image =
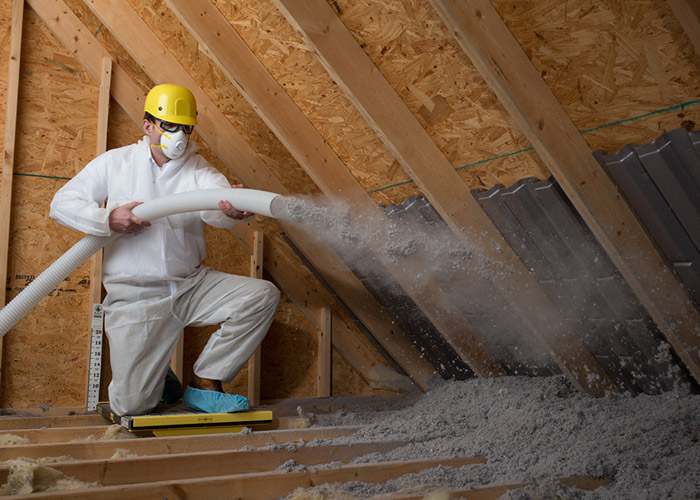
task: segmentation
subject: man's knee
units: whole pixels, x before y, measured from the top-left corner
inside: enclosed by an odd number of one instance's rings
[[[158,400],[154,400],[153,396],[145,395],[141,393],[128,393],[110,388],[110,407],[114,413],[121,416],[128,415],[139,415],[147,413],[157,406]]]
[[[264,280],[260,280],[263,290],[263,294],[266,300],[275,311],[280,303],[281,294],[277,287],[273,283]]]

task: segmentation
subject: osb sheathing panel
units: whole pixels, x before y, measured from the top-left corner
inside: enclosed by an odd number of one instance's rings
[[[694,128],[700,117],[700,106],[697,102],[684,109],[667,109],[698,99],[700,95],[700,59],[666,0],[651,0],[642,2],[582,0],[563,2],[552,0],[534,2],[496,0],[495,4],[500,14],[548,85],[579,129],[583,131],[600,129],[583,135],[592,149],[613,152],[628,143],[644,144],[656,138],[661,132],[682,127]],[[648,114],[652,116],[607,127],[620,121]]]

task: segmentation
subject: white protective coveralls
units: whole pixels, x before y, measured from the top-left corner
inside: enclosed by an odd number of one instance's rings
[[[106,332],[109,340],[113,377],[109,387],[110,406],[117,415],[132,415],[146,413],[157,405],[162,395],[167,368],[183,327],[222,324],[220,329],[213,333],[194,366],[194,373],[200,377],[228,382],[238,373],[267,333],[280,299],[279,290],[267,281],[218,272],[201,265],[206,253],[203,231],[205,223],[218,227],[231,227],[238,223],[218,210],[178,214],[157,220],[137,234],[124,234],[104,249],[103,280],[107,293],[104,303]],[[144,137],[139,143],[106,152],[95,159],[56,193],[51,204],[50,216],[63,225],[82,232],[103,236],[111,234],[108,215],[114,208],[133,201],[146,201],[170,194],[204,189],[231,188],[226,178],[196,153],[197,145],[191,141],[182,157],[158,167],[151,155],[148,137]],[[106,209],[99,207],[107,199]]]

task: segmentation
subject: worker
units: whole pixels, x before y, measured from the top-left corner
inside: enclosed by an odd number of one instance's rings
[[[227,229],[255,214],[238,210],[227,201],[218,201],[219,210],[183,213],[148,222],[137,217],[132,210],[145,201],[176,193],[215,188],[230,188],[227,178],[196,153],[198,145],[189,139],[197,122],[196,102],[192,93],[181,85],[164,84],[153,87],[146,97],[142,125],[145,136],[135,144],[105,152],[93,160],[56,193],[51,204],[50,216],[66,227],[94,235],[106,236],[115,232],[123,235],[104,248],[103,282],[107,292],[104,302],[106,333],[109,341],[112,376],[108,391],[111,409],[117,415],[136,415],[150,412],[162,399],[171,403],[183,393],[164,383],[174,377],[168,366],[183,327],[220,324],[194,364],[192,376],[183,398],[185,405],[206,412],[233,412],[247,409],[250,405],[245,397],[223,392],[222,384],[233,379],[261,343],[269,328],[280,300],[280,292],[268,281],[218,272],[201,264],[205,256],[204,224]]]

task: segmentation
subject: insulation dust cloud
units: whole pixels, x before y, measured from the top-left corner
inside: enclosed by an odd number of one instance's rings
[[[333,201],[320,197],[287,197],[280,200],[273,212],[288,227],[292,227],[314,241],[330,247],[365,284],[369,284],[380,303],[392,305],[399,311],[407,298],[438,304],[442,295],[456,305],[475,332],[486,331],[489,337],[482,340],[492,353],[514,348],[522,373],[532,373],[551,363],[544,347],[529,339],[524,342],[522,314],[527,312],[518,304],[502,299],[502,292],[512,286],[513,269],[489,257],[498,250],[485,251],[491,243],[474,234],[459,238],[440,220],[429,221],[420,217],[419,210],[403,210],[401,214],[388,215],[380,208],[370,211],[359,210],[347,203]]]
[[[331,249],[361,280],[404,331],[417,345],[443,378],[469,378],[468,369],[457,354],[446,360],[444,352],[452,349],[434,329],[443,312],[439,305],[448,299],[461,313],[468,328],[475,332],[489,352],[511,375],[548,375],[561,373],[541,337],[565,331],[578,336],[623,391],[632,394],[643,392],[655,394],[670,390],[688,391],[687,376],[666,342],[644,320],[625,321],[642,313],[631,292],[619,292],[615,304],[606,304],[612,295],[601,296],[584,262],[556,262],[563,278],[556,281],[537,277],[560,314],[560,324],[553,325],[544,310],[534,310],[522,300],[514,270],[497,259],[500,249],[480,235],[465,233],[460,237],[450,230],[425,199],[410,199],[399,206],[362,211],[350,203],[319,197],[279,197],[273,204],[272,211],[287,228]],[[432,325],[413,303],[429,307]],[[612,322],[608,319],[612,308],[620,317]],[[446,324],[450,324],[449,317],[443,315]]]

